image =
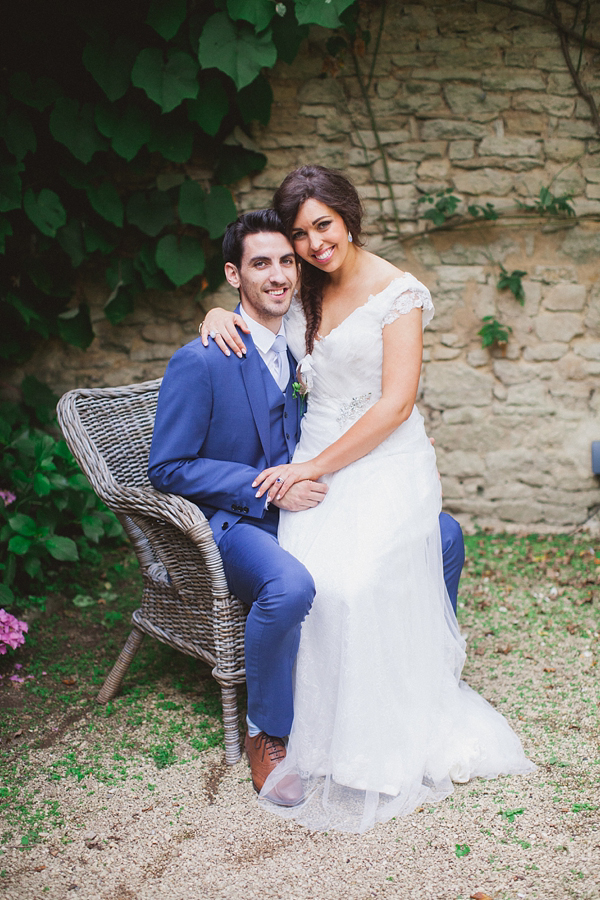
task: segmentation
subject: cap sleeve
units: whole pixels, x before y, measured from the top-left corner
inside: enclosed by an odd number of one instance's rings
[[[409,273],[405,273],[395,279],[374,299],[377,312],[380,317],[382,327],[393,322],[401,315],[408,313],[414,308],[421,308],[423,312],[422,322],[424,329],[434,316],[434,308],[430,292],[427,287]]]

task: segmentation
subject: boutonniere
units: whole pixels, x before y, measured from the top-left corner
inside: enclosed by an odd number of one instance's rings
[[[297,368],[296,377],[297,380],[293,382],[293,399],[299,398],[301,415],[303,415],[307,397],[313,385],[313,375],[312,358],[310,354],[304,357],[300,362]]]

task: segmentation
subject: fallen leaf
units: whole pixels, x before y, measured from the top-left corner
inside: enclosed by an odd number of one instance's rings
[[[68,686],[72,686],[76,684],[78,679],[74,676],[68,676],[62,679],[61,679],[63,684],[67,685]]]
[[[469,896],[473,900],[492,900],[492,898],[487,894],[483,892],[479,891]]]
[[[153,806],[148,806],[150,807],[143,808],[142,811],[143,812],[151,811],[153,808]]]
[[[35,873],[36,872],[40,872],[47,868],[46,867],[45,865],[41,865],[34,868]]]
[[[542,670],[546,673],[553,673],[557,670],[553,667],[546,667]]]
[[[572,635],[576,633],[578,629],[578,625],[573,623],[570,623],[566,624],[566,630]]]
[[[503,646],[498,646],[497,651],[499,653],[506,655],[510,653],[512,649],[512,645],[508,644]]]
[[[15,739],[19,737],[23,734],[23,730],[21,729],[20,729],[14,733],[13,734],[13,739]]]

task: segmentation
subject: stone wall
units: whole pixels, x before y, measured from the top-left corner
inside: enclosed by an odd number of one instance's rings
[[[269,126],[255,128],[253,142],[270,157],[266,170],[236,186],[236,198],[241,210],[269,205],[273,190],[289,170],[307,161],[344,169],[356,184],[364,201],[369,248],[414,273],[431,288],[437,313],[427,332],[420,404],[436,443],[446,507],[465,523],[504,528],[568,529],[585,523],[600,507],[600,483],[591,473],[590,442],[600,439],[600,137],[568,71],[554,27],[539,19],[488,3],[427,1],[407,4],[391,0],[371,87],[373,111],[388,163],[398,221],[397,227],[380,156],[351,60],[324,64],[327,34],[315,28],[292,67],[280,63],[270,76],[276,100]],[[48,346],[27,368],[45,374],[58,391],[79,384],[117,384],[159,376],[174,348],[194,336],[203,310],[184,292],[154,297],[116,329],[102,319],[103,290],[91,287],[89,299],[97,321],[98,338],[87,352]],[[419,197],[448,187],[460,198],[459,214],[470,204],[492,202],[507,218],[428,234]],[[517,201],[528,202],[546,185],[556,195],[571,193],[577,216],[561,224],[516,217]],[[513,329],[506,349],[482,349],[478,333],[484,315],[493,315]],[[508,270],[524,270],[525,305],[520,306],[510,292],[496,289],[500,262]],[[586,87],[600,97],[600,70],[590,55],[584,54],[581,71]],[[231,306],[235,298],[225,287],[209,301]],[[544,11],[543,0],[524,0],[533,10]],[[373,5],[370,30],[376,33],[378,9]],[[371,63],[368,54],[360,63],[366,73]]]

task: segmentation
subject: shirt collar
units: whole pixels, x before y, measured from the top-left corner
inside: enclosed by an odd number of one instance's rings
[[[249,315],[240,302],[240,314],[246,323],[250,327],[252,340],[261,353],[266,354],[271,348],[277,336],[281,333],[285,338],[285,329],[283,319],[280,328],[277,334],[273,333],[270,329],[258,322]]]

